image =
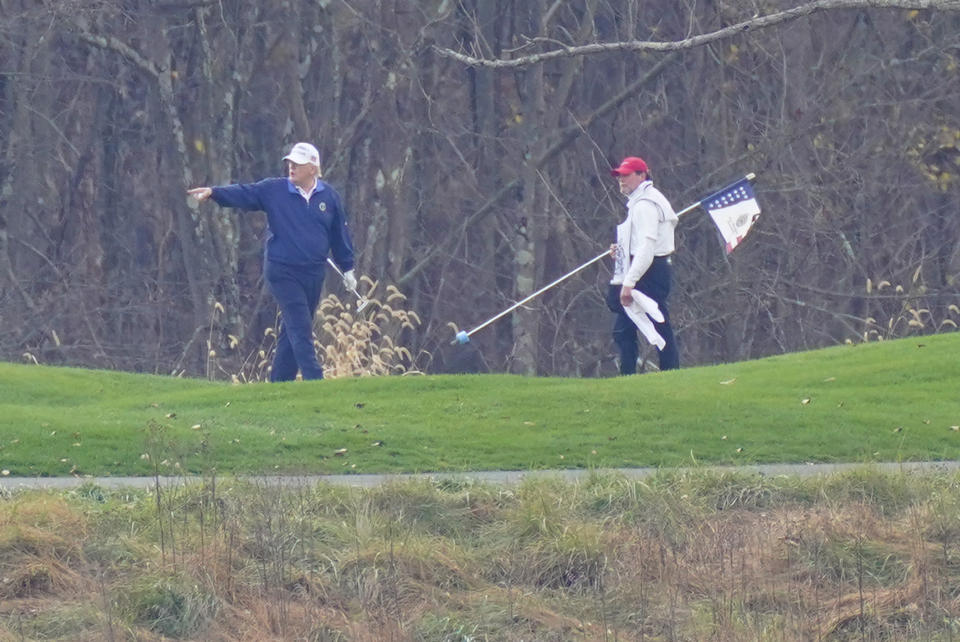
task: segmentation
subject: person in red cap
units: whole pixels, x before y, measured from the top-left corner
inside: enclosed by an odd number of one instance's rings
[[[349,290],[356,289],[357,282],[354,272],[354,252],[347,222],[347,214],[339,193],[321,179],[319,151],[310,143],[300,142],[283,158],[287,165],[287,177],[269,178],[253,183],[188,189],[188,194],[200,201],[211,199],[220,206],[265,211],[270,234],[265,247],[264,274],[266,283],[281,309],[281,323],[270,375],[271,382],[293,381],[299,369],[304,380],[323,378],[323,370],[317,356],[312,336],[312,323],[321,294],[328,253],[341,271],[345,287]]]
[[[627,197],[627,217],[616,229],[616,244],[611,246],[611,255],[616,259],[607,297],[607,305],[616,315],[612,336],[620,352],[620,374],[636,374],[638,354],[637,328],[623,308],[633,303],[633,289],[637,290],[656,301],[664,318],[662,322],[654,321],[653,325],[665,342],[663,349],[658,349],[660,371],[679,368],[679,355],[667,308],[667,300],[671,283],[672,261],[671,256],[675,248],[674,231],[678,218],[666,197],[653,185],[646,162],[640,157],[627,157],[610,173],[618,179],[620,192]]]

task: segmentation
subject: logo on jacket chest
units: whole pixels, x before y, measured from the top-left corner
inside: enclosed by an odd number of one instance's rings
[[[311,213],[315,222],[325,227],[330,227],[333,217],[333,206],[324,200],[320,200],[311,207]]]

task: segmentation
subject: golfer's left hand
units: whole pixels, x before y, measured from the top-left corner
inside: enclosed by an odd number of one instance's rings
[[[621,289],[620,296],[620,301],[622,305],[627,306],[633,303],[633,299],[632,294],[633,288],[629,286],[624,285]]]
[[[346,289],[351,291],[356,289],[357,285],[357,280],[355,276],[354,270],[351,269],[344,273],[343,278],[343,283]]]

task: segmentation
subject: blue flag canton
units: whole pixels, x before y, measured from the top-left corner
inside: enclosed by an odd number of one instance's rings
[[[724,208],[742,202],[755,199],[755,194],[749,180],[744,179],[715,194],[707,199],[706,208],[710,210]]]

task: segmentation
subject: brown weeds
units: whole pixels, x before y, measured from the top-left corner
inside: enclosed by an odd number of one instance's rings
[[[406,297],[393,285],[387,287],[385,299],[369,298],[367,306],[360,312],[356,312],[352,303],[342,301],[335,295],[329,295],[320,303],[316,324],[318,337],[316,343],[323,356],[325,375],[331,378],[416,373],[412,368],[413,356],[401,343],[404,332],[414,330],[421,323],[416,312],[404,310],[402,306]],[[370,289],[375,290],[375,283]]]
[[[789,499],[793,490],[769,481],[743,480],[742,489],[764,490],[755,504],[716,502],[717,488],[736,489],[738,483],[702,475],[638,487],[621,479],[594,479],[588,484],[528,484],[517,489],[410,482],[374,489],[295,488],[222,481],[216,486],[169,488],[158,506],[151,495],[105,495],[105,504],[80,495],[29,494],[0,499],[0,639],[58,639],[325,640],[730,640],[960,640],[960,558],[952,536],[960,519],[960,483],[955,479],[884,478],[878,475],[806,484],[819,487]],[[900,506],[851,498],[874,483],[873,497],[888,492],[913,499]],[[160,551],[160,520],[177,553]],[[594,500],[600,496],[617,499],[601,505]]]
[[[918,266],[906,286],[881,279],[875,282],[868,278],[864,284],[868,300],[874,309],[863,321],[863,329],[859,338],[864,342],[889,340],[917,334],[927,334],[956,331],[960,322],[960,307],[956,304],[946,304],[931,294],[924,282],[922,268]]]
[[[367,304],[361,311],[357,311],[358,302],[331,294],[320,302],[314,322],[314,343],[323,366],[325,378],[420,374],[414,365],[415,357],[403,343],[421,323],[415,311],[403,309],[406,298],[394,285],[387,286],[382,300],[371,296],[379,284],[363,276],[361,280],[368,288]],[[208,327],[206,374],[210,380],[224,375],[236,384],[268,381],[277,339],[277,332],[281,319],[278,315],[273,327],[266,328],[256,347],[242,360],[235,353],[241,342],[235,335],[226,334],[218,342],[215,330],[225,309],[219,302],[214,302]]]

